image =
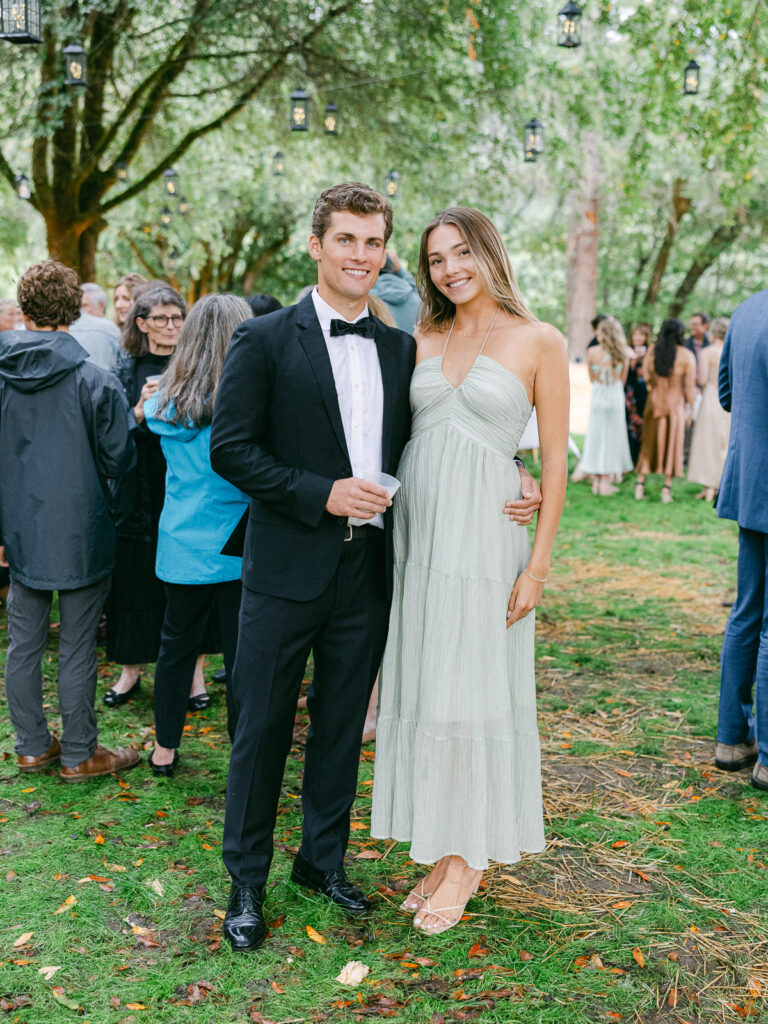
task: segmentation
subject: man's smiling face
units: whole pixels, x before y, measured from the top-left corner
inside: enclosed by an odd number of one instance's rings
[[[385,239],[385,221],[382,213],[361,215],[346,211],[334,211],[331,215],[330,224],[322,239],[312,234],[309,243],[309,252],[318,265],[318,289],[320,296],[334,308],[348,315],[355,315],[363,308],[369,292],[376,280],[386,258]]]

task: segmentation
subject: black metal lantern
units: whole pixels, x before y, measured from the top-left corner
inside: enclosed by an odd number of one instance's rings
[[[190,205],[188,201],[185,196],[181,196],[179,200],[179,212],[183,218],[189,213],[190,209]]]
[[[41,13],[41,0],[0,0],[0,38],[17,44],[32,43],[38,44],[42,42]]]
[[[580,25],[582,14],[581,8],[573,0],[569,0],[558,13],[558,34],[557,45],[568,48],[575,48],[581,45]]]
[[[536,150],[526,148],[524,152],[524,162],[536,162],[537,158]]]
[[[543,125],[538,118],[534,117],[525,125],[524,148],[526,152],[531,151],[537,155],[544,151],[544,130]]]
[[[687,95],[695,95],[699,93],[700,75],[699,77],[700,68],[699,64],[692,58],[685,68],[684,77],[684,83],[683,92]]]
[[[302,89],[298,89],[290,94],[290,127],[292,131],[308,131],[308,123],[309,95]]]
[[[392,200],[397,199],[399,196],[401,175],[393,169],[385,176],[385,192],[388,198]]]
[[[172,213],[168,206],[164,206],[160,213],[159,222],[162,227],[167,227],[170,225],[172,218]]]
[[[173,168],[168,168],[162,173],[163,181],[166,194],[172,198],[178,198],[178,172]]]
[[[324,134],[338,137],[338,106],[332,103],[326,105],[324,112]]]
[[[176,249],[172,249],[169,253],[167,259],[167,266],[169,271],[173,273],[178,269],[180,260],[179,254]]]
[[[31,198],[31,191],[28,180],[25,174],[22,173],[15,176],[14,181],[17,197],[22,200],[29,201]]]
[[[127,182],[128,178],[128,165],[125,161],[120,161],[115,165],[116,169],[116,177],[119,182]]]
[[[274,154],[272,161],[272,168],[274,176],[283,176],[285,173],[285,167],[284,156],[282,152],[278,150]]]
[[[63,52],[65,60],[65,85],[70,86],[80,86],[84,87],[88,85],[88,62],[86,50],[76,41],[64,48]]]

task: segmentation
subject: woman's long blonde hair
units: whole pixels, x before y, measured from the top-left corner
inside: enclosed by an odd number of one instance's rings
[[[429,236],[437,227],[448,224],[456,227],[462,234],[467,244],[483,287],[504,311],[532,322],[539,322],[525,303],[516,280],[507,251],[498,230],[484,214],[472,208],[454,207],[442,211],[424,230],[421,240],[417,276],[417,282],[422,302],[419,324],[421,330],[442,330],[455,317],[455,304],[438,290],[432,282],[429,269],[428,246]]]
[[[609,356],[613,367],[623,366],[626,361],[634,356],[627,343],[623,329],[618,320],[609,316],[599,323],[596,334],[599,345]]]

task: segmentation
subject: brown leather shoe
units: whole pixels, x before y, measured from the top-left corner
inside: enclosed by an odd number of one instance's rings
[[[59,760],[61,749],[59,741],[55,735],[52,735],[52,740],[48,749],[42,755],[36,756],[17,755],[17,765],[20,772],[29,773],[42,771],[49,764]]]
[[[108,775],[131,768],[139,762],[139,753],[134,747],[124,748],[118,747],[114,752],[102,746],[98,745],[90,758],[75,766],[62,766],[58,776],[65,782],[78,782]]]

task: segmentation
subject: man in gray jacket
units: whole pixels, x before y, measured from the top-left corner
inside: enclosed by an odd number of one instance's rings
[[[140,757],[134,748],[111,751],[98,745],[94,702],[97,672],[96,633],[99,615],[108,592],[114,557],[115,534],[110,515],[109,482],[131,470],[136,456],[128,428],[127,403],[116,377],[87,360],[87,353],[67,331],[79,314],[81,294],[76,273],[51,259],[28,270],[19,281],[18,299],[27,330],[0,332],[0,563],[9,567],[11,580],[8,602],[8,646],[5,676],[10,717],[15,729],[18,768],[32,773],[60,760],[62,781],[77,782],[133,767]],[[49,730],[43,708],[41,660],[45,652],[53,592],[58,590],[60,622],[58,694],[62,719],[61,743]]]

